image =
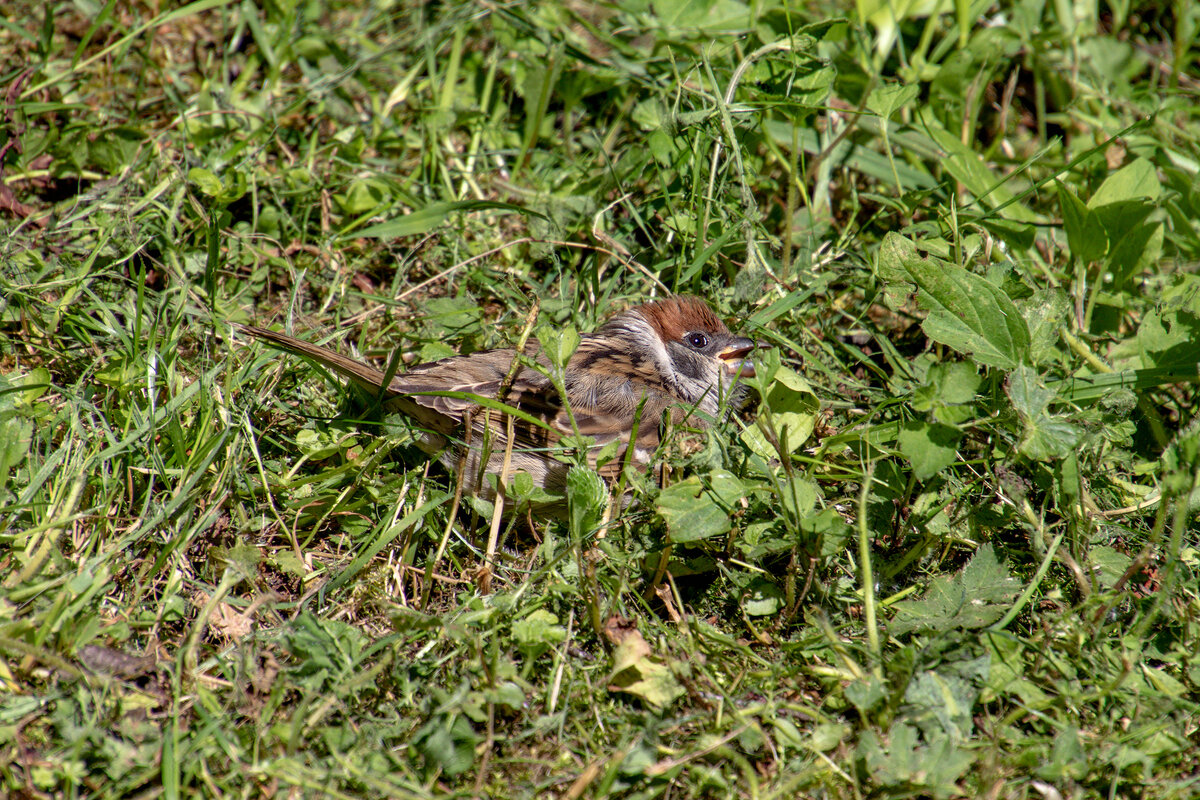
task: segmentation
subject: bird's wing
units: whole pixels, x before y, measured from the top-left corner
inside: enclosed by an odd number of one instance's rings
[[[413,402],[447,416],[461,420],[466,413],[481,405],[479,400],[499,400],[515,356],[512,349],[486,351],[420,365],[394,378],[389,386],[389,392],[408,396]],[[519,366],[504,399],[505,404],[542,418],[558,406],[551,382],[535,370]],[[460,393],[467,396],[448,396],[439,393]]]

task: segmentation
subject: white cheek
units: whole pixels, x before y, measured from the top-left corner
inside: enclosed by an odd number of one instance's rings
[[[649,342],[649,348],[656,370],[661,374],[665,373],[669,368],[671,361],[666,345],[656,332],[644,321],[639,321],[640,334],[644,341]]]

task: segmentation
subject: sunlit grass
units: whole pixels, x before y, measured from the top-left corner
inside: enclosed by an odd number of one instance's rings
[[[0,29],[6,103],[0,197],[0,794],[25,797],[236,796],[1192,797],[1198,681],[1196,343],[1200,331],[1197,145],[1195,11],[1182,5],[1106,10],[1004,3],[962,29],[970,13],[728,3],[516,6],[197,2],[183,6],[19,7]],[[614,311],[665,292],[700,294],[738,331],[764,343],[754,407],[708,437],[673,431],[655,476],[627,475],[633,503],[611,515],[583,472],[567,520],[502,519],[495,556],[488,555],[489,504],[467,496],[454,515],[455,480],[413,447],[413,431],[304,363],[241,341],[229,322],[275,325],[386,367],[513,343],[537,303],[541,330],[591,330]]]

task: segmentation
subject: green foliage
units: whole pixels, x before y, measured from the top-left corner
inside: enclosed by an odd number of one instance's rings
[[[1012,301],[1002,289],[983,277],[935,258],[920,258],[912,244],[896,234],[888,234],[880,248],[880,273],[911,281],[919,289],[918,302],[927,315],[921,327],[929,338],[972,357],[979,364],[1013,370],[1026,359],[1030,341],[1026,324]]]
[[[1000,619],[1007,605],[1017,595],[1017,584],[997,561],[993,547],[989,544],[978,549],[971,560],[961,572],[952,576],[940,576],[931,583],[924,598],[916,601],[902,601],[894,605],[895,615],[890,627],[892,632],[897,635],[919,630],[940,632],[955,629],[974,629],[984,627]]]
[[[1200,317],[1200,109],[1194,101],[1200,11],[1186,4],[916,3],[796,4],[710,0],[592,4],[197,2],[13,5],[0,29],[5,101],[0,138],[0,796],[676,797],[1193,797],[1200,668],[1200,423],[1196,422]],[[562,518],[526,520],[524,508],[553,499],[522,472],[505,489],[516,513],[497,519],[414,445],[420,432],[296,362],[233,340],[229,320],[276,323],[389,369],[515,342],[530,310],[555,381],[584,333],[627,304],[670,291],[704,296],[735,331],[760,341],[747,407],[704,431],[668,426],[652,473],[626,469],[610,486],[571,449]]]

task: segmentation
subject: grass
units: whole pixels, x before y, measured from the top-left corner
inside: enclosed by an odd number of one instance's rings
[[[1197,794],[1200,615],[1196,342],[1200,339],[1200,120],[1196,8],[1186,3],[952,5],[900,13],[887,4],[420,4],[201,0],[177,8],[155,3],[23,4],[0,25],[0,175],[0,793],[15,797],[240,796],[1187,798]],[[398,352],[421,361],[516,341],[534,307],[543,342],[667,291],[702,295],[739,332],[765,342],[754,407],[711,436],[670,436],[663,484],[629,474],[634,503],[603,526],[604,486],[577,471],[569,519],[504,524],[495,562],[484,572],[490,506],[473,500],[452,520],[453,477],[428,466],[401,419],[385,418],[304,363],[234,338],[229,321],[279,325],[387,366]]]

